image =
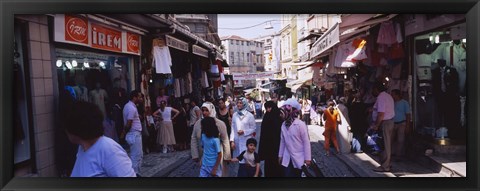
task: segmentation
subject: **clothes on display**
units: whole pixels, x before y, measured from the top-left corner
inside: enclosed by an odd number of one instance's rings
[[[103,89],[94,89],[90,91],[90,102],[93,103],[98,106],[103,115],[103,116],[107,116],[105,105],[106,98],[107,99],[108,99],[108,95],[106,91]]]
[[[89,101],[88,96],[89,96],[88,91],[88,90],[85,86],[81,85],[76,85],[78,86],[74,86],[73,88],[77,96],[77,100],[82,101],[88,102]]]
[[[169,47],[162,43],[163,40],[158,39],[154,39],[153,42],[153,48],[152,50],[154,67],[156,68],[156,73],[159,74],[170,74],[172,73],[170,68],[172,65],[172,61],[170,52]]]
[[[397,38],[393,21],[386,21],[381,23],[378,36],[376,42],[379,44],[391,45],[397,42]]]
[[[446,46],[444,49],[443,53],[443,57],[446,61],[446,65],[452,67],[454,67],[458,73],[459,81],[459,91],[461,95],[466,95],[465,87],[466,81],[466,49],[464,44],[459,42],[458,43],[458,44],[453,43],[451,46]]]

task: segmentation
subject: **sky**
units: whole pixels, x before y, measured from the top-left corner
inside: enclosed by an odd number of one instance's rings
[[[220,37],[228,36],[232,35],[236,35],[246,39],[250,39],[255,38],[261,36],[272,34],[280,30],[280,14],[218,14],[218,32]],[[275,20],[270,23],[275,28],[271,29],[264,29],[266,23],[265,22],[271,20]],[[246,29],[240,29],[242,28],[248,28]]]

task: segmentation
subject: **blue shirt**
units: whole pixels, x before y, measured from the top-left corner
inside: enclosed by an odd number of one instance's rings
[[[396,101],[394,105],[395,111],[394,122],[401,122],[406,120],[406,114],[407,114],[411,113],[409,103],[405,100],[401,99],[403,100]]]
[[[210,138],[208,137],[204,134],[203,133],[201,138],[204,152],[203,155],[202,164],[206,166],[214,166],[216,162],[218,155],[221,151],[220,148],[220,140],[221,139],[212,137]]]

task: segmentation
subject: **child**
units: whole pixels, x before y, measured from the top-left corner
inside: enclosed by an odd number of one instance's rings
[[[238,157],[232,159],[232,162],[236,162],[241,161],[238,163],[240,163],[238,171],[238,177],[259,177],[261,176],[260,165],[260,160],[258,154],[254,151],[256,150],[257,142],[254,138],[249,138],[246,142],[247,150],[242,152]]]
[[[222,171],[219,166],[222,158],[221,151],[220,141],[219,136],[219,132],[215,122],[215,119],[211,117],[206,117],[201,121],[201,125],[202,133],[201,138],[203,150],[203,156],[201,168],[199,177],[219,177],[222,175]]]

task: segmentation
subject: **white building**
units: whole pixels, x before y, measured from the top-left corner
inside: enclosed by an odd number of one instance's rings
[[[224,48],[223,58],[226,59],[229,65],[229,70],[230,74],[237,73],[249,73],[262,72],[264,69],[264,65],[265,61],[264,56],[264,46],[263,42],[252,40],[245,39],[241,37],[234,35],[225,37],[221,37],[221,41]],[[253,79],[248,81],[246,80],[242,83],[244,87],[250,87],[255,86],[255,79]]]
[[[264,71],[267,72],[279,72],[280,70],[280,42],[279,44],[280,39],[280,35],[278,34],[273,34],[264,36],[254,39],[257,41],[263,42],[264,43],[263,56],[265,62],[264,67]]]

